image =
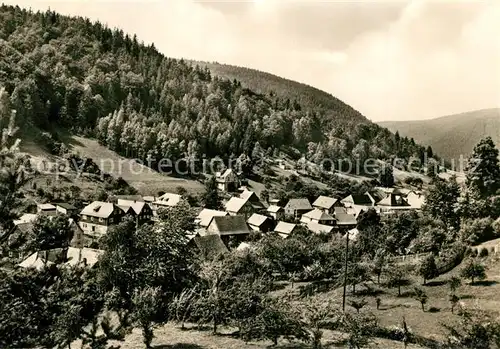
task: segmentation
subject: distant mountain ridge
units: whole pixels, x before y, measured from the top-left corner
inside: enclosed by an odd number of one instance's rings
[[[394,121],[378,122],[379,125],[387,128],[393,132],[398,131],[401,136],[407,136],[415,139],[415,141],[423,145],[430,145],[436,153],[446,160],[455,159],[459,159],[461,154],[465,157],[469,156],[472,151],[474,146],[483,138],[487,136],[491,136],[496,145],[500,147],[500,108],[491,108],[440,117],[428,120],[398,121]]]

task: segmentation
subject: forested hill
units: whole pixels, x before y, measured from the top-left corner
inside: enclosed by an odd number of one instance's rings
[[[398,131],[401,135],[412,137],[419,142],[430,145],[436,151],[445,159],[459,159],[461,154],[466,158],[472,151],[475,145],[482,139],[488,136],[492,138],[496,145],[500,146],[500,108],[492,108],[451,115],[428,120],[409,121],[381,122],[380,125],[388,128],[394,132]]]
[[[17,119],[24,129],[50,131],[56,126],[95,137],[103,144],[125,156],[143,158],[148,156],[172,158],[240,154],[251,154],[257,143],[265,150],[296,148],[317,162],[326,157],[387,158],[394,155],[405,157],[422,153],[422,148],[409,139],[396,137],[387,130],[370,122],[353,109],[326,93],[281,79],[268,74],[239,74],[244,83],[215,76],[209,68],[165,57],[155,49],[154,45],[143,46],[138,38],[87,19],[63,16],[53,12],[33,13],[16,7],[2,6],[0,10],[0,85],[4,86],[10,96],[11,107],[17,110]]]
[[[276,94],[280,98],[296,101],[301,105],[307,108],[322,108],[328,113],[332,113],[334,117],[347,120],[351,122],[360,123],[367,122],[366,118],[359,112],[339,99],[328,93],[308,85],[284,78],[265,72],[249,68],[217,63],[201,62],[193,62],[204,67],[208,67],[213,74],[232,80],[240,80],[244,86],[263,94],[270,95]]]

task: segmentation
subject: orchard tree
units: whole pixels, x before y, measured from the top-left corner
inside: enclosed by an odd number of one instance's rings
[[[482,196],[488,196],[494,194],[500,187],[500,173],[499,152],[494,143],[491,137],[487,137],[483,139],[475,146],[472,154],[468,161],[466,180],[466,184],[470,188],[478,190]]]
[[[456,294],[452,293],[449,296],[449,300],[451,307],[451,312],[454,313],[454,310],[458,303],[460,299]]]
[[[339,322],[339,329],[340,329],[347,334],[347,343],[349,348],[358,349],[369,346],[370,343],[375,335],[378,324],[377,318],[371,314],[350,314],[352,313],[344,313]]]
[[[407,270],[401,266],[395,264],[388,266],[388,280],[387,284],[389,288],[393,288],[397,287],[398,289],[398,296],[401,296],[401,287],[407,284],[408,282],[407,277],[406,279],[407,274]]]
[[[203,195],[203,201],[205,208],[211,209],[215,209],[216,210],[221,208],[221,201],[218,192],[217,184],[215,176],[212,177],[206,181],[205,186],[205,192]]]
[[[337,310],[331,301],[322,302],[315,299],[310,298],[305,302],[305,306],[303,311],[302,320],[309,334],[310,341],[314,349],[320,349],[322,346],[321,342],[323,335],[322,326],[335,320],[339,315]]]
[[[151,349],[151,343],[154,337],[154,333],[153,328],[155,317],[158,312],[161,294],[161,290],[158,286],[154,288],[149,286],[142,289],[136,289],[132,298],[133,310],[133,317],[140,327],[142,331],[143,339],[146,349]]]
[[[438,271],[434,256],[433,254],[429,254],[428,256],[424,258],[421,262],[418,270],[418,274],[423,278],[423,284],[426,285],[427,280],[432,279],[438,276]]]
[[[428,296],[427,295],[423,290],[419,288],[415,288],[414,291],[415,295],[414,296],[415,300],[417,300],[421,305],[422,311],[426,312],[425,311],[425,304],[426,304],[428,300]]]
[[[451,292],[453,293],[456,292],[461,285],[461,279],[455,275],[448,280],[448,284]]]
[[[482,280],[486,279],[486,275],[485,268],[484,266],[473,259],[469,259],[464,266],[461,271],[460,274],[461,277],[471,280],[471,284],[474,284],[475,280]]]
[[[296,309],[294,309],[286,297],[265,297],[261,305],[261,311],[254,317],[245,322],[242,328],[241,336],[245,341],[266,339],[271,340],[274,346],[277,346],[279,338],[309,340],[309,334],[300,320],[300,315]]]
[[[447,181],[445,180],[436,180],[430,188],[426,198],[424,210],[429,213],[432,218],[443,220],[447,227],[458,230],[460,223],[460,218],[458,206],[458,200],[460,196],[460,188],[454,176]]]
[[[383,187],[387,187],[389,188],[394,186],[394,178],[393,169],[391,165],[389,164],[384,164],[380,170],[379,171],[378,175],[378,179],[380,183]]]

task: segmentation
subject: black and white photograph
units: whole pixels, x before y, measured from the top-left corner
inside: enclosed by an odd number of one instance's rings
[[[0,349],[489,349],[500,349],[500,0],[0,0]]]

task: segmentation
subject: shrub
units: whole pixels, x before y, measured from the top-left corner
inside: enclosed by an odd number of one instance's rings
[[[465,265],[461,271],[461,276],[468,279],[471,279],[471,284],[474,284],[475,280],[484,280],[486,277],[485,269],[483,265],[479,264],[478,262],[473,259],[470,259]]]
[[[485,241],[487,241],[497,237],[493,228],[493,220],[490,218],[481,218],[479,219],[471,219],[464,221],[461,225],[459,233],[462,241],[471,245],[475,245]]]
[[[479,253],[479,257],[487,257],[489,253],[487,248],[483,247],[483,249],[482,247]]]

